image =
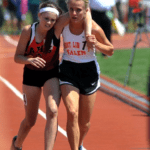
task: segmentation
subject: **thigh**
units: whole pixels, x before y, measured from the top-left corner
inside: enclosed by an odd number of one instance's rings
[[[23,80],[23,84],[26,85],[36,87],[42,87],[43,85],[43,76],[42,71],[32,70],[26,67],[26,66],[24,67]]]
[[[81,124],[88,123],[90,120],[94,106],[95,101],[96,97],[96,91],[94,94],[88,95],[80,95],[79,106],[79,123]]]
[[[26,118],[33,120],[31,119],[35,118],[34,119],[36,118],[38,113],[39,103],[41,95],[41,88],[32,86],[24,85],[23,84],[23,88],[24,102],[26,114]]]
[[[63,101],[65,106],[67,110],[67,112],[78,111],[79,99],[79,89],[76,88],[76,87],[69,85],[61,85],[61,92]]]
[[[95,93],[100,86],[100,81],[99,79],[100,71],[98,63],[94,61],[91,61],[91,62],[80,64],[80,67],[79,65],[78,69],[80,73],[80,77],[78,81],[80,92],[80,94],[89,95]]]
[[[58,105],[59,107],[60,99],[60,94],[59,79],[57,78],[53,78],[48,80],[47,80],[44,85],[43,88],[43,92],[46,102],[46,108],[53,109],[57,109]]]
[[[79,77],[78,73],[79,75],[78,70],[76,65],[77,64],[69,61],[63,60],[60,66],[59,79],[60,77],[60,85],[65,85],[63,84],[67,85],[66,84],[73,86],[77,88],[79,88],[78,83],[77,85],[78,79],[78,75]]]

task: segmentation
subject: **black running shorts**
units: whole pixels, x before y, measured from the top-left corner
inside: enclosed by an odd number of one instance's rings
[[[38,87],[42,87],[46,81],[50,79],[55,77],[58,78],[59,72],[59,70],[57,66],[56,68],[46,71],[42,71],[32,70],[26,67],[24,67],[23,82],[24,85],[34,86]]]
[[[81,94],[87,95],[92,94],[97,91],[97,90],[100,86],[100,82],[98,66],[97,67],[95,61],[84,63],[76,63],[64,60],[63,60],[60,66],[60,73],[59,78],[60,76],[60,85],[68,84],[73,86],[79,89]]]

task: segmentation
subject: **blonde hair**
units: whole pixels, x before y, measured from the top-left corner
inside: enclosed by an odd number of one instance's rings
[[[85,5],[86,10],[89,6],[89,0],[81,0],[84,1]],[[68,4],[70,0],[66,0],[67,5]],[[82,1],[80,0],[75,0],[78,1]]]

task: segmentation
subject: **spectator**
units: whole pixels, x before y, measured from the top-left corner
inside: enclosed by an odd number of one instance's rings
[[[135,8],[139,8],[139,1],[141,0],[129,0],[128,3],[128,22],[132,20],[133,18],[133,26],[135,30],[137,27],[137,22],[139,15],[139,13],[133,13],[133,11]]]
[[[22,13],[21,18],[23,22],[23,26],[25,26],[24,20],[25,22],[26,18],[26,14],[28,11],[28,0],[21,0],[21,15]]]
[[[120,0],[116,0],[116,7],[118,12],[118,16],[119,20],[123,23],[123,16],[121,7],[122,3],[122,1]]]
[[[116,7],[115,3],[116,4],[115,0],[88,0],[90,1],[90,5],[92,14],[93,21],[94,19],[96,23],[103,29],[106,36],[111,43],[111,20],[107,17],[106,12],[112,9],[113,9],[114,15],[114,17],[118,18],[118,15]],[[103,53],[102,55],[106,57],[105,53],[104,55]]]
[[[4,18],[2,8],[2,1],[0,0],[0,28],[1,28],[4,22]]]
[[[11,0],[3,0],[3,7],[5,8],[4,11],[4,17],[6,29],[6,31],[8,31],[10,27],[12,30],[13,28],[12,33],[14,33],[17,22],[16,13],[16,8],[14,4],[13,4]]]
[[[147,22],[146,22],[149,27],[150,27],[150,8],[147,8]]]
[[[32,22],[37,22],[38,21],[38,17],[39,5],[41,1],[42,0],[28,0],[28,6],[30,13],[31,11],[32,18]]]
[[[121,8],[122,12],[123,22],[122,22],[125,26],[127,30],[128,22],[128,0],[122,0],[121,3],[122,7],[121,5],[122,9]]]
[[[21,15],[22,17],[21,9],[21,0],[11,0],[12,2],[12,4],[13,2],[16,8],[16,12],[15,12],[17,20],[17,26],[18,30],[17,33],[21,33],[21,31],[22,20]]]
[[[20,4],[21,4],[21,0],[3,0],[3,7],[5,8],[4,11],[4,19],[6,22],[6,30],[8,31],[11,26],[12,33],[18,34],[21,33],[22,18],[20,17],[22,16]]]

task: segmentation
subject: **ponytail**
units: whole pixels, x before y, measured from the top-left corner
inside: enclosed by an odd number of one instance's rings
[[[53,27],[47,32],[44,48],[45,46],[44,51],[44,53],[47,53],[49,50],[51,46],[52,41],[54,34],[54,27]]]

